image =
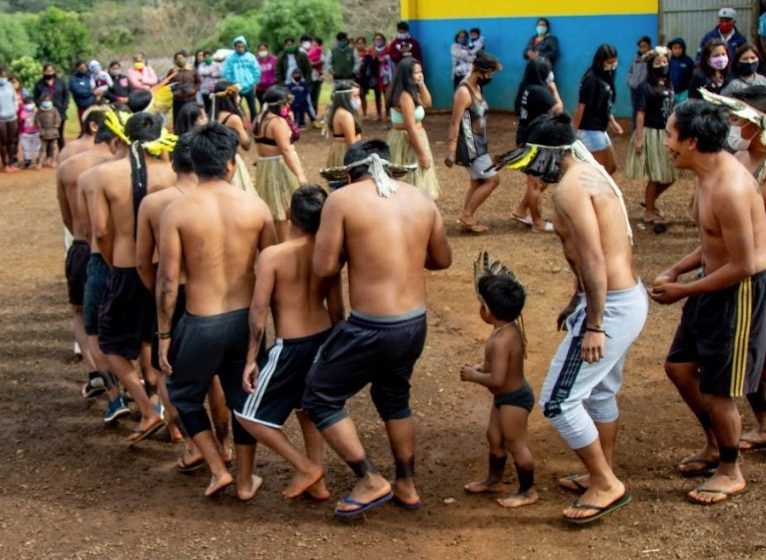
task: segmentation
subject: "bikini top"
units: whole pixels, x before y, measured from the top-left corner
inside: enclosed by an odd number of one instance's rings
[[[277,147],[276,139],[266,137],[265,135],[268,124],[274,119],[270,118],[264,123],[263,135],[258,137],[254,137],[254,142],[257,144],[267,145]],[[293,138],[291,135],[290,144],[295,143]]]
[[[391,120],[392,124],[397,125],[404,125],[404,118],[401,112],[397,109],[392,107],[391,110]],[[416,106],[414,114],[415,122],[418,123],[423,121],[425,117],[425,110],[423,106],[420,105]]]
[[[360,125],[356,122],[355,123],[354,129],[355,131],[355,135],[358,135],[357,136],[361,134],[361,129]],[[341,133],[337,133],[333,132],[333,137],[336,138],[345,138],[345,134]]]

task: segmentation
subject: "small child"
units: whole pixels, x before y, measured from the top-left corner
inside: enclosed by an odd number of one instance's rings
[[[23,104],[19,113],[19,136],[23,154],[24,162],[24,168],[28,169],[34,164],[38,170],[40,167],[40,135],[39,130],[36,124],[36,118],[37,110],[32,97],[26,94],[23,99]]]
[[[305,117],[308,116],[312,122],[317,119],[313,108],[310,96],[310,89],[302,74],[301,70],[296,68],[292,71],[291,79],[287,86],[293,98],[291,109],[294,115],[295,122],[301,130],[305,127]]]
[[[103,96],[113,87],[113,81],[108,72],[104,71],[100,63],[96,60],[91,60],[88,66],[88,68],[91,74],[91,89],[96,99],[98,104],[110,101]]]
[[[485,345],[485,355],[483,363],[472,367],[462,366],[460,373],[461,380],[473,382],[487,387],[494,396],[487,433],[490,448],[488,477],[483,481],[469,483],[464,488],[467,493],[496,493],[501,491],[503,474],[508,452],[513,458],[519,482],[518,493],[507,498],[496,500],[501,506],[511,508],[532,504],[538,501],[538,495],[534,487],[534,468],[532,454],[527,444],[527,421],[534,404],[534,394],[524,377],[523,369],[525,348],[523,332],[518,322],[525,300],[525,289],[508,270],[507,274],[484,274],[477,279],[477,290],[481,304],[480,316],[487,323],[493,325],[494,329]]]
[[[46,94],[41,97],[40,108],[35,117],[35,124],[38,129],[41,142],[40,155],[40,161],[42,165],[53,167],[57,167],[58,147],[58,141],[60,132],[61,120],[61,116],[56,108],[53,104],[50,94]]]

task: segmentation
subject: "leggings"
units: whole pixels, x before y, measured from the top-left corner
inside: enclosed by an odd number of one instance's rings
[[[12,165],[17,155],[19,133],[17,120],[11,121],[0,121],[0,158],[3,166],[8,166]]]

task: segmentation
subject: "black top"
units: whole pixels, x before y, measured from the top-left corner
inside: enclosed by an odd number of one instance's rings
[[[673,109],[674,95],[672,88],[661,87],[644,80],[638,87],[636,91],[636,111],[645,112],[644,123],[645,128],[660,129],[664,129]]]
[[[516,109],[519,119],[516,140],[517,146],[525,144],[528,132],[527,129],[529,125],[534,119],[543,114],[548,112],[556,103],[554,96],[547,87],[538,85],[523,86],[523,90],[520,93]]]
[[[610,85],[589,70],[584,76],[580,84],[578,103],[584,104],[585,106],[582,118],[580,122],[579,128],[583,130],[607,131],[612,105],[612,89]]]
[[[696,68],[689,83],[689,98],[697,99],[701,99],[701,94],[697,91],[701,87],[712,93],[720,94],[722,89],[727,85],[730,80],[727,75],[724,79],[723,83],[719,85],[712,81],[709,76],[699,69]]]
[[[52,83],[48,83],[44,79],[40,79],[35,85],[33,95],[34,95],[35,103],[39,106],[42,96],[46,94],[51,94],[53,104],[59,112],[63,121],[66,117],[66,113],[69,102],[69,92],[65,83],[60,77],[55,77]]]

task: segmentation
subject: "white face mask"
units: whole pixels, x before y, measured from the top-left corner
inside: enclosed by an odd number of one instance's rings
[[[358,111],[361,107],[361,99],[352,99],[351,102],[352,107],[356,110]]]
[[[731,125],[730,128],[727,139],[729,146],[736,151],[746,151],[749,149],[752,139],[755,135],[749,139],[742,138],[742,127],[735,125]]]
[[[305,50],[311,49],[310,48],[311,46],[311,42],[309,41],[305,41],[301,43],[301,47]]]

